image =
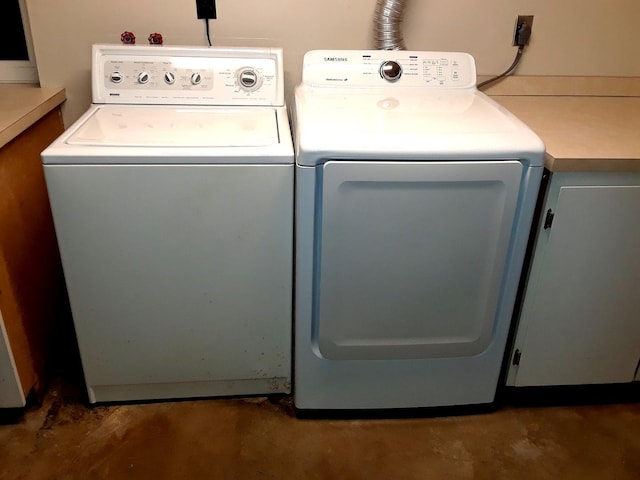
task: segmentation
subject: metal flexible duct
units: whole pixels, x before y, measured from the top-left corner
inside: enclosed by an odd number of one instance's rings
[[[401,28],[406,0],[378,0],[375,11],[374,20],[374,40],[375,48],[381,50],[402,50],[406,49],[402,35]]]

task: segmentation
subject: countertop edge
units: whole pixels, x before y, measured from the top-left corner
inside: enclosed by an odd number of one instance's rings
[[[38,121],[54,109],[63,103],[66,99],[66,93],[64,88],[44,88],[40,90],[47,96],[44,100],[38,103],[34,103],[31,108],[0,132],[0,149],[13,140]]]
[[[635,97],[640,96],[640,77],[567,76],[546,76],[542,75],[534,76],[511,75],[486,87],[483,92],[491,96],[573,96],[618,97]],[[486,76],[478,76],[478,82],[490,78]]]
[[[600,158],[555,158],[551,155],[547,153],[545,157],[545,168],[550,171],[556,173],[640,173],[640,159],[626,158],[608,158],[604,159]]]

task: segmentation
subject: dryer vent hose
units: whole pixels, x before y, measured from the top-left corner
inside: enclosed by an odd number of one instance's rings
[[[401,28],[406,0],[378,0],[375,11],[374,20],[374,38],[375,48],[381,50],[406,50],[403,38]]]

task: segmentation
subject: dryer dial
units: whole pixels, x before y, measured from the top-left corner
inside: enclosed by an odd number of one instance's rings
[[[397,61],[389,60],[382,63],[379,70],[381,77],[386,80],[390,82],[395,82],[401,78],[403,70],[401,66]]]

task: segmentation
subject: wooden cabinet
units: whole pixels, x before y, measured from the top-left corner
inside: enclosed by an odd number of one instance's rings
[[[513,347],[511,352],[507,382],[509,386],[531,386],[623,383],[640,380],[639,366],[640,358],[640,173],[550,173],[550,181],[542,199],[540,221],[536,228],[531,266],[526,283]]]
[[[0,148],[0,408],[24,406],[26,397],[32,389],[39,391],[43,385],[44,374],[54,320],[59,311],[64,285],[57,246],[42,169],[40,152],[64,131],[60,109],[56,107],[13,139]]]

